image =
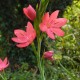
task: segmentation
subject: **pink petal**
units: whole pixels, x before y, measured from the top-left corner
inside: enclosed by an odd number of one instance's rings
[[[50,22],[55,19],[57,18],[59,11],[60,10],[57,10],[53,12],[50,16],[50,21],[49,19]]]
[[[9,66],[9,62],[8,64],[1,64],[0,69],[1,70],[3,70]]]
[[[57,18],[55,21],[54,27],[60,27],[64,26],[67,22],[67,19],[63,18]]]
[[[30,41],[31,44],[34,39],[35,39],[36,35],[34,32],[30,37],[29,41]]]
[[[25,31],[18,29],[16,30],[14,30],[14,34],[18,37],[22,37],[26,35],[27,33]]]
[[[34,39],[36,37],[36,33],[35,29],[34,29],[32,24],[29,22],[28,23],[26,29],[27,34],[29,38],[30,39]]]
[[[2,59],[0,57],[0,63],[2,63]]]
[[[59,28],[52,28],[51,31],[57,35],[60,36],[64,36],[64,32]]]
[[[53,51],[48,51],[44,53],[44,57],[46,58],[54,56],[53,55]]]
[[[47,23],[49,19],[49,12],[45,13],[42,19],[42,21],[43,23]]]
[[[26,39],[28,40],[24,43],[18,44],[16,46],[20,48],[26,47],[32,43],[36,36],[36,34],[34,33],[29,35],[29,39]]]
[[[34,33],[32,34],[31,34],[27,37],[29,37],[25,43],[17,44],[16,46],[20,48],[26,47],[32,43],[36,36],[36,34]]]
[[[34,20],[36,16],[36,12],[32,6],[30,4],[27,8],[23,8],[23,11],[26,16],[31,20],[34,21]]]
[[[39,26],[40,30],[44,32],[47,30],[47,26],[43,23],[42,22]]]
[[[19,43],[23,43],[27,41],[28,37],[28,36],[20,38],[16,37],[14,37],[13,36],[12,41]]]
[[[7,56],[2,63],[0,65],[0,70],[2,70],[9,66],[9,62],[7,58]]]
[[[7,61],[7,64],[2,68],[7,68],[9,65],[9,61]]]
[[[29,22],[28,21],[26,28],[27,35],[29,32],[29,34],[34,31],[33,25]]]
[[[48,36],[52,39],[55,39],[55,37],[53,33],[53,32],[50,31],[50,30],[46,30],[48,31],[46,32]]]
[[[53,57],[53,51],[48,51],[44,53],[43,56],[45,58],[52,61],[53,59],[52,55]]]
[[[7,57],[6,57],[3,62],[5,64],[7,64],[8,60],[7,61]]]
[[[2,71],[3,70],[1,66],[0,71]]]
[[[16,46],[20,48],[28,47],[27,46],[31,43],[27,42],[25,43],[17,44]]]

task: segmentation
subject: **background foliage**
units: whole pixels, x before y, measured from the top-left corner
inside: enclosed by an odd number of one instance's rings
[[[63,29],[65,32],[65,36],[61,38],[59,37],[54,41],[51,40],[47,38],[45,38],[46,42],[45,40],[42,45],[43,45],[47,48],[45,49],[54,49],[55,54],[60,54],[56,57],[58,57],[63,65],[64,66],[59,65],[58,60],[53,63],[46,61],[45,66],[45,68],[47,80],[72,80],[72,76],[74,79],[74,80],[78,80],[79,79],[80,71],[80,36],[80,1],[78,0],[50,0],[50,2],[47,9],[50,13],[58,9],[60,10],[60,14],[59,17],[64,17],[68,19],[68,20],[67,24],[63,27]],[[26,24],[28,20],[23,13],[22,8],[23,10],[23,7],[27,6],[30,4],[35,8],[38,1],[39,0],[6,0],[2,1],[2,0],[0,2],[0,57],[4,58],[5,56],[9,56],[8,57],[10,61],[10,68],[7,70],[6,71],[7,74],[4,75],[8,76],[8,79],[11,80],[39,80],[39,73],[36,67],[36,63],[35,56],[34,56],[30,46],[26,48],[22,49],[20,49],[16,47],[14,42],[11,41],[11,37],[12,39],[14,29],[18,29],[19,28],[24,29]],[[66,69],[69,71],[69,72],[66,71]],[[62,68],[66,67],[65,68],[65,69]],[[69,74],[70,71],[71,74]],[[36,78],[38,79],[35,79]]]

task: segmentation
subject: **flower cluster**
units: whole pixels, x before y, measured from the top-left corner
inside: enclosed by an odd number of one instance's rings
[[[49,38],[54,39],[55,39],[55,35],[60,36],[64,36],[64,31],[61,30],[61,27],[65,25],[67,21],[67,19],[63,18],[58,18],[59,10],[54,11],[50,16],[49,12],[47,12],[43,15],[42,20],[43,21],[39,24],[40,25],[36,27],[39,27],[40,30],[48,35]],[[36,31],[33,26],[30,22],[28,22],[26,27],[26,31],[20,29],[14,30],[14,35],[15,33],[16,37],[13,37],[12,40],[17,43],[16,46],[20,48],[26,47],[27,46],[31,44],[35,38],[36,36]],[[33,20],[36,19],[36,12],[34,8],[30,5],[27,7],[23,8],[23,12],[31,21],[35,21]],[[45,52],[43,55],[43,57],[48,59],[51,60],[52,60],[53,52],[51,51],[47,51],[49,52]]]

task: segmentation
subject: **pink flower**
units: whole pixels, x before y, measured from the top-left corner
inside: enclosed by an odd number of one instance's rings
[[[0,59],[0,71],[1,71],[8,67],[9,66],[9,62],[7,58],[7,56],[4,60],[3,62],[1,58]]]
[[[53,51],[46,51],[48,52],[44,52],[43,57],[44,58],[52,61],[53,59]]]
[[[41,31],[47,33],[47,34],[51,39],[55,39],[55,35],[54,37],[55,34],[59,36],[63,36],[64,34],[64,33],[60,28],[66,24],[67,20],[68,19],[62,18],[57,18],[59,11],[60,10],[57,10],[54,12],[49,16],[49,12],[45,13],[42,19],[42,22],[39,26]]]
[[[31,20],[34,21],[34,20],[36,16],[36,12],[32,6],[30,4],[27,8],[23,8],[23,11],[26,16]]]
[[[36,32],[33,27],[31,23],[29,21],[26,27],[26,31],[20,30],[21,29],[14,30],[14,34],[18,37],[13,37],[12,40],[17,43],[19,44],[15,45],[20,48],[26,47],[27,46],[32,43],[36,36]]]

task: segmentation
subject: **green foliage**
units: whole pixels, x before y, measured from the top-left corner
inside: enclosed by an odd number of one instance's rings
[[[4,75],[7,79],[8,80],[37,80],[38,79],[38,75],[37,77],[36,74],[37,68],[33,69],[31,68],[30,70],[28,63],[24,63],[24,61],[21,66],[19,65],[17,65],[15,66],[19,68],[17,69],[13,72],[12,73],[11,69],[10,69],[5,72],[5,76],[3,72],[2,75]],[[0,79],[1,80],[1,77]]]

